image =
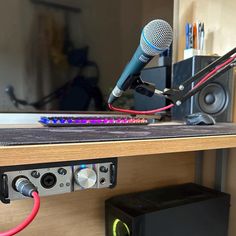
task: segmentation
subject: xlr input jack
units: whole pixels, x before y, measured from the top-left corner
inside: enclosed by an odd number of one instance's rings
[[[48,172],[50,173],[45,173],[41,178],[41,182],[40,180],[42,187],[43,187],[47,189],[53,188],[56,184],[57,183],[57,179],[55,175],[55,174]]]

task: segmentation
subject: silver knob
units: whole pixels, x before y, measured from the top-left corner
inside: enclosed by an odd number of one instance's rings
[[[89,168],[83,168],[85,169],[80,169],[76,170],[74,175],[75,181],[78,185],[85,189],[93,187],[97,181],[97,175],[95,171],[93,169]]]

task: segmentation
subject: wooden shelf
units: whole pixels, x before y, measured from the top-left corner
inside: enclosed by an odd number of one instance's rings
[[[226,135],[204,136],[173,138],[165,138],[147,139],[124,141],[117,141],[89,142],[52,144],[0,146],[0,166],[6,166],[69,161],[113,157],[119,157],[119,161],[117,185],[114,189],[101,189],[97,191],[91,190],[80,191],[68,194],[46,197],[42,197],[42,207],[35,221],[29,228],[24,231],[24,235],[42,234],[46,229],[50,229],[50,235],[64,235],[69,232],[73,235],[79,232],[82,235],[105,235],[104,228],[104,201],[110,197],[126,193],[144,190],[158,187],[189,182],[193,182],[195,177],[195,153],[191,151],[216,149],[236,147],[236,134],[232,133]],[[4,205],[0,205],[0,210],[4,213],[0,218],[0,226],[4,231],[14,226],[28,211],[32,204],[30,200],[13,201],[14,207],[8,208]],[[56,215],[60,214],[64,216],[56,221],[51,221],[52,213]],[[16,137],[18,140],[20,136],[13,132],[11,138]],[[18,212],[16,219],[12,220],[12,215]],[[0,129],[6,129],[5,124]],[[2,130],[2,145],[4,140]],[[11,129],[20,127],[14,127],[10,124]],[[28,128],[35,128],[35,126],[28,126]]]
[[[8,146],[0,146],[0,166],[6,166],[28,164],[56,162],[102,158],[113,157],[140,156],[145,155],[160,154],[181,152],[205,150],[227,148],[232,148],[236,147],[236,135],[221,135],[217,136],[211,136],[180,138],[153,139],[149,140],[116,141],[102,142],[77,143],[67,144],[36,145]]]

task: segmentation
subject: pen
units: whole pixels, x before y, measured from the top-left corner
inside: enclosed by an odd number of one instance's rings
[[[197,49],[197,27],[196,23],[193,23],[193,48],[196,49]]]
[[[193,31],[192,24],[189,24],[189,48],[193,48]]]
[[[200,50],[203,50],[204,48],[204,40],[205,34],[204,27],[204,23],[202,23],[201,28],[201,37],[200,46]]]
[[[201,22],[199,22],[198,25],[198,40],[197,49],[200,50],[201,34]]]
[[[189,49],[190,48],[189,45],[190,47],[189,42],[189,23],[186,23],[185,30],[186,44],[186,49]]]

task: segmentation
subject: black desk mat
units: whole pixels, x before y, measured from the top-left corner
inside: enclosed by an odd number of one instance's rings
[[[48,128],[44,127],[40,128],[6,128],[0,129],[0,146],[26,145],[47,144],[70,143],[96,142],[107,141],[121,141],[130,140],[153,139],[160,139],[167,138],[204,136],[227,135],[236,135],[236,124],[230,123],[220,123],[212,126],[197,126],[177,125],[133,126],[127,126],[87,127],[70,127]]]

